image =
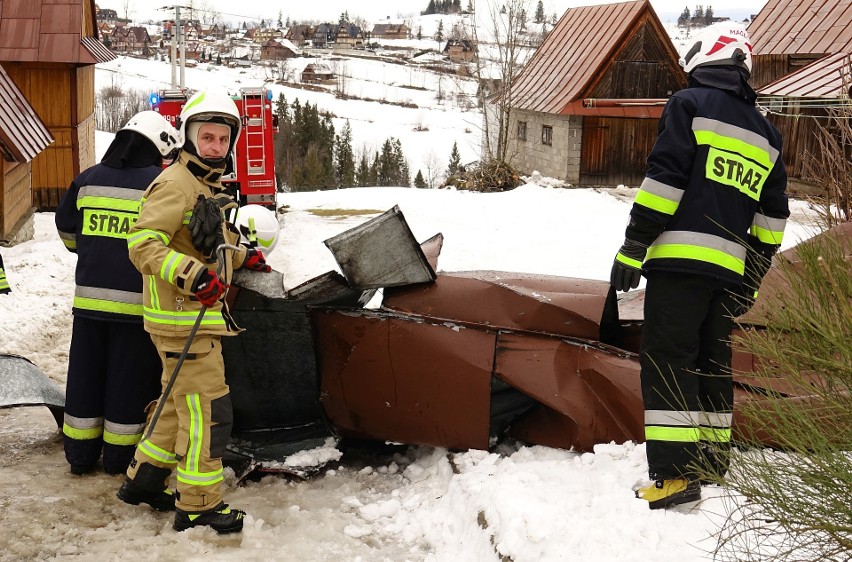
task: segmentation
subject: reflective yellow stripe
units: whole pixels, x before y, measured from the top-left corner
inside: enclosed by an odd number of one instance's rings
[[[750,228],[750,234],[758,239],[762,242],[767,244],[780,246],[782,242],[787,220],[769,217],[760,213],[755,213],[752,224]]]
[[[145,229],[128,236],[127,240],[128,244],[128,248],[131,248],[137,244],[145,240],[152,239],[159,240],[164,245],[169,245],[169,238],[164,234],[160,232],[148,229]]]
[[[168,311],[144,307],[144,317],[146,321],[159,324],[169,325],[192,326],[199,315],[200,311]],[[201,326],[206,326],[225,325],[225,321],[221,312],[212,311],[208,309],[204,317],[201,322]]]
[[[76,428],[69,426],[66,422],[63,425],[63,434],[73,439],[82,440],[98,439],[103,433],[103,427],[96,427],[84,429]]]
[[[645,262],[655,259],[671,258],[696,260],[720,266],[741,275],[744,273],[745,266],[744,261],[721,250],[685,244],[656,244],[649,247]]]
[[[731,428],[700,427],[699,432],[701,440],[722,443],[726,443],[731,441]]]
[[[650,440],[674,442],[699,442],[699,429],[696,427],[678,427],[656,426],[645,426],[645,436],[646,440]]]
[[[166,451],[153,444],[150,440],[144,440],[139,443],[138,450],[153,459],[165,464],[173,464],[177,463],[175,453]]]
[[[204,430],[204,419],[200,401],[200,397],[198,393],[194,393],[186,395],[186,401],[188,410],[190,417],[188,450],[186,456],[185,472],[193,473],[198,471],[202,449]]]
[[[724,150],[724,151],[738,154],[758,164],[765,169],[768,170],[772,168],[774,164],[774,160],[768,151],[761,148],[741,139],[721,134],[715,131],[697,129],[693,131],[698,145],[706,145]],[[751,134],[765,142],[765,140],[754,133]]]
[[[615,259],[620,262],[633,268],[637,269],[641,269],[643,263],[640,261],[626,256],[620,252],[618,252]]]
[[[140,207],[140,199],[128,199],[100,196],[85,196],[77,199],[77,209],[90,208],[95,208],[108,210],[127,211],[137,213]],[[137,194],[141,192],[134,190]]]
[[[115,445],[136,445],[141,439],[143,434],[141,433],[131,435],[119,434],[104,430],[103,436],[104,442]]]
[[[149,290],[149,296],[151,304],[151,310],[159,310],[160,306],[158,292],[156,286],[156,281],[153,275],[145,275],[148,282]],[[143,310],[143,316],[144,314],[144,308]]]
[[[122,303],[100,299],[87,298],[83,297],[75,296],[73,302],[73,307],[83,310],[106,312],[138,316],[142,316],[143,312],[143,308],[141,304],[136,304]]]
[[[209,486],[217,483],[223,481],[223,470],[218,470],[211,472],[204,473],[200,472],[194,472],[183,470],[179,467],[177,469],[177,480],[187,484],[199,486]]]
[[[189,211],[185,213],[183,220],[183,225],[188,225],[192,215],[192,211]]]
[[[667,215],[673,215],[679,206],[679,202],[675,202],[645,191],[641,190],[636,194],[635,203]]]
[[[165,259],[161,267],[160,273],[160,277],[164,280],[174,285],[174,279],[178,266],[184,257],[183,254],[170,250]]]

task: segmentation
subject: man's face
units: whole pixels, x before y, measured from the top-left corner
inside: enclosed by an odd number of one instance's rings
[[[227,125],[216,123],[203,123],[200,127],[197,136],[197,150],[200,157],[206,159],[220,159],[225,157],[228,151],[230,138],[230,129]]]

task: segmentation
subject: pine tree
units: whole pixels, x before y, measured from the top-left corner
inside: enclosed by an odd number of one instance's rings
[[[418,169],[417,175],[415,176],[414,183],[414,187],[421,189],[427,188],[426,182],[422,174],[422,171]]]
[[[474,6],[472,0],[468,0],[467,9],[465,10],[469,13],[474,13]]]
[[[335,155],[337,178],[337,186],[345,188],[355,186],[355,165],[354,156],[351,143],[351,127],[348,119],[344,125],[340,135],[336,137],[335,146],[336,151]]]
[[[281,28],[284,26],[282,18],[283,15],[281,10],[279,10],[277,22],[278,27]]]
[[[435,36],[435,40],[440,43],[444,38],[444,33],[443,20],[441,19],[438,24],[437,30]]]
[[[705,17],[705,24],[710,26],[713,22],[714,18],[713,9],[709,4],[705,10],[704,19]]]
[[[545,21],[545,17],[543,1],[539,0],[538,4],[536,9],[534,22],[537,24],[541,24]]]
[[[685,26],[689,24],[691,15],[689,8],[686,6],[678,19],[678,26]]]
[[[355,179],[358,187],[366,187],[370,185],[370,167],[367,156],[365,151],[361,156],[359,161],[358,168],[355,174]]]
[[[431,15],[436,13],[436,11],[435,0],[429,0],[429,2],[425,11],[424,10],[424,15]]]
[[[454,141],[451,152],[447,170],[447,178],[457,174],[459,170],[460,166],[460,155],[457,147],[457,143]]]
[[[374,158],[371,163],[369,168],[367,186],[379,186],[379,170],[378,170],[380,162],[379,161],[380,157],[378,151],[377,151]]]

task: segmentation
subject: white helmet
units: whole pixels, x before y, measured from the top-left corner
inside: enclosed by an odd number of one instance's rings
[[[274,250],[279,241],[281,227],[276,216],[275,212],[263,206],[255,204],[249,204],[239,208],[235,220],[235,224],[241,234],[241,242],[251,244],[255,241],[257,247],[267,256]]]
[[[718,22],[707,27],[697,34],[691,47],[679,61],[688,75],[696,68],[700,66],[719,65],[730,65],[745,68],[750,74],[752,66],[752,50],[748,32],[742,24],[735,22]]]
[[[231,130],[229,151],[233,150],[241,130],[241,117],[234,101],[224,90],[211,89],[200,91],[190,97],[180,113],[180,133],[184,143],[189,142],[196,148],[197,139],[187,137],[187,125],[191,122],[212,122],[228,125]]]
[[[151,141],[162,156],[166,158],[182,145],[181,138],[177,131],[162,115],[155,111],[149,110],[138,112],[133,116],[121,130],[127,130],[134,131],[144,136]]]

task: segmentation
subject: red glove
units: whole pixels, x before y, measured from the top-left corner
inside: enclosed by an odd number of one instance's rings
[[[247,255],[242,267],[257,271],[266,272],[271,272],[271,267],[266,262],[262,252],[254,248],[248,248]]]
[[[199,274],[193,287],[193,291],[195,295],[202,304],[208,307],[212,307],[220,299],[227,289],[227,285],[223,284],[218,276],[205,269]]]

